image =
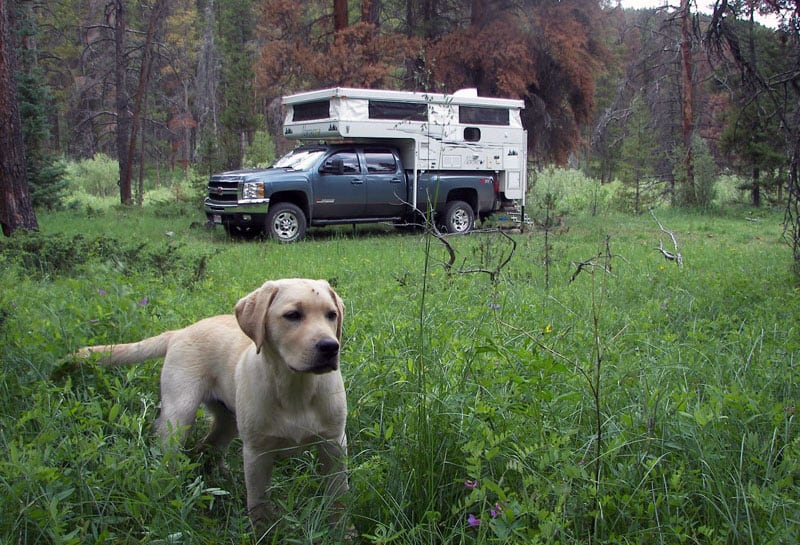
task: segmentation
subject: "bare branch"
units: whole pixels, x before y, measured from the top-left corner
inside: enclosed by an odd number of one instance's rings
[[[516,241],[501,229],[492,229],[490,230],[484,230],[480,232],[489,233],[497,232],[511,242],[511,249],[508,255],[493,269],[480,268],[470,269],[461,269],[457,272],[461,274],[478,273],[484,273],[489,275],[492,283],[496,283],[499,275],[502,270],[511,260],[516,250]]]
[[[663,226],[656,216],[652,208],[651,207],[650,213],[656,223],[661,231],[669,235],[672,241],[674,249],[674,252],[670,252],[664,249],[663,245],[663,241],[659,241],[659,248],[657,248],[660,252],[667,260],[676,262],[681,268],[683,264],[683,259],[678,246],[677,240],[673,232],[664,228]]]

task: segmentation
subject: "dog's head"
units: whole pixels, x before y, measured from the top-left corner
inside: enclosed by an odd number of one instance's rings
[[[255,342],[257,352],[265,351],[269,359],[279,359],[290,369],[297,372],[323,373],[338,370],[344,308],[342,300],[325,280],[285,279],[267,282],[258,289],[238,301],[235,307],[235,314],[242,331]]]

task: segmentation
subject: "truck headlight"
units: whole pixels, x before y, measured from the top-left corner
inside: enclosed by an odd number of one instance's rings
[[[264,186],[264,182],[244,182],[242,190],[242,199],[247,200],[263,199],[265,195]]]

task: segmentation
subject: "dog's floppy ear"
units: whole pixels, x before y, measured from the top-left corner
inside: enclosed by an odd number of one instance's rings
[[[338,310],[337,329],[337,339],[341,341],[342,335],[343,321],[345,310],[344,304],[342,300],[339,296],[333,289],[329,287],[330,293],[336,305]]]
[[[272,282],[266,282],[261,287],[239,300],[235,307],[235,314],[240,327],[247,336],[252,339],[255,344],[257,349],[258,354],[261,350],[265,341],[267,321],[267,312],[278,291],[278,287]]]

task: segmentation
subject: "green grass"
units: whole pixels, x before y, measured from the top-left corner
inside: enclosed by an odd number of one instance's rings
[[[269,278],[302,276],[330,279],[347,304],[343,370],[348,390],[351,493],[346,498],[349,517],[365,543],[433,544],[458,543],[796,543],[800,519],[797,405],[800,313],[789,248],[782,243],[781,213],[738,208],[706,214],[665,209],[657,211],[659,220],[677,236],[684,267],[664,260],[655,248],[672,243],[649,216],[569,214],[549,236],[547,253],[542,231],[511,235],[517,244],[512,258],[493,284],[487,273],[461,271],[495,268],[512,249],[508,240],[493,232],[449,239],[457,255],[454,272],[444,270],[444,246],[421,234],[398,234],[382,226],[316,231],[308,241],[295,245],[229,241],[220,230],[207,230],[200,212],[155,204],[142,210],[80,209],[39,216],[42,234],[0,241],[0,373],[0,535],[8,543],[249,543],[259,541],[247,527],[239,445],[231,447],[229,473],[203,471],[199,459],[161,452],[150,431],[157,410],[159,361],[117,370],[71,366],[70,352],[87,343],[131,341],[232,309],[237,300]],[[264,543],[337,543],[320,514],[321,490],[309,454],[282,463],[276,473],[274,497],[284,517]]]

